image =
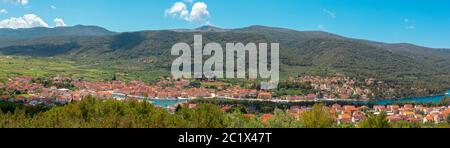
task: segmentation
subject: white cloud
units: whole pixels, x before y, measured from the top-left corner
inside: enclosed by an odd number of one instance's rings
[[[187,11],[187,7],[186,4],[185,4],[182,2],[176,2],[171,8],[166,10],[165,14],[167,15],[176,16],[183,11]]]
[[[0,28],[9,28],[13,29],[24,28],[43,27],[49,27],[47,23],[42,19],[41,18],[34,14],[25,14],[24,16],[16,18],[17,17],[12,17],[9,19],[1,20],[0,23]]]
[[[179,17],[179,18],[189,22],[198,22],[207,21],[207,18],[210,17],[210,13],[208,10],[208,6],[203,2],[197,2],[193,4],[191,11],[188,10],[186,4],[182,2],[176,2],[171,8],[167,9],[166,8],[165,14],[166,16]]]
[[[53,5],[51,5],[50,8],[53,9],[57,9],[57,7]]]
[[[5,9],[0,9],[0,14],[8,14],[8,11]]]
[[[0,0],[0,1],[5,2],[6,2],[17,4],[26,5],[30,2],[27,0]]]
[[[323,9],[323,12],[327,14],[332,18],[335,19],[337,17],[336,14],[336,13],[326,9]]]
[[[193,5],[189,20],[192,21],[202,21],[208,17],[210,16],[210,14],[207,8],[208,8],[206,4],[202,2],[198,2]]]
[[[64,21],[63,19],[59,18],[55,18],[54,20],[55,24],[55,27],[62,27],[67,26]]]

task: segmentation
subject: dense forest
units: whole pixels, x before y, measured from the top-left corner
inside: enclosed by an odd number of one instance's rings
[[[377,115],[370,115],[368,119],[356,125],[351,124],[349,125],[337,124],[335,121],[335,115],[330,113],[328,108],[320,104],[314,105],[311,110],[305,112],[298,116],[293,116],[280,109],[275,109],[271,118],[265,118],[266,114],[256,114],[251,116],[241,109],[236,108],[228,112],[223,112],[218,105],[208,104],[200,104],[194,110],[187,107],[179,106],[175,113],[170,113],[163,109],[150,104],[132,101],[99,100],[92,97],[89,97],[81,101],[62,106],[45,107],[41,106],[26,106],[15,103],[3,102],[0,103],[0,128],[352,128],[356,127],[363,128],[400,128],[423,127],[450,127],[448,123],[439,125],[402,122],[392,123],[388,122],[385,114]]]

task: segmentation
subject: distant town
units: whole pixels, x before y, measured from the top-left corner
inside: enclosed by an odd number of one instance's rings
[[[124,82],[120,81],[102,82],[91,82],[65,77],[56,77],[48,79],[38,78],[38,79],[28,76],[12,77],[5,83],[0,83],[0,87],[3,91],[1,99],[11,101],[20,101],[32,104],[70,103],[72,101],[78,101],[87,96],[93,96],[102,99],[114,99],[118,100],[133,99],[142,100],[146,99],[163,100],[167,100],[182,99],[187,100],[201,98],[217,98],[228,99],[290,102],[303,101],[338,100],[356,101],[359,100],[368,100],[373,98],[374,94],[372,90],[366,86],[374,84],[381,84],[384,82],[373,79],[366,79],[363,83],[347,77],[315,77],[307,76],[290,80],[290,84],[281,84],[281,90],[277,91],[260,90],[255,87],[255,84],[249,84],[246,89],[238,85],[233,85],[218,81],[208,80],[197,82],[182,79],[178,80],[164,79],[151,85],[138,81]],[[283,90],[290,91],[284,94]]]
[[[103,82],[90,82],[64,77],[56,77],[49,79],[38,79],[26,76],[18,77],[11,78],[5,83],[0,83],[1,100],[9,102],[21,102],[28,106],[42,105],[46,106],[56,104],[65,104],[75,101],[79,101],[88,96],[95,97],[99,99],[134,100],[152,102],[152,100],[185,100],[171,105],[163,106],[171,112],[175,111],[178,105],[185,105],[192,109],[198,105],[188,100],[203,99],[211,99],[216,98],[220,99],[279,102],[293,102],[330,100],[339,101],[366,100],[373,96],[372,91],[358,83],[364,83],[368,85],[375,83],[384,83],[373,79],[368,79],[363,82],[358,82],[352,79],[343,77],[303,77],[290,81],[299,84],[307,84],[310,89],[315,90],[305,95],[286,95],[274,97],[272,93],[266,90],[246,89],[239,86],[226,86],[224,82],[208,81],[203,82],[210,87],[214,85],[214,89],[201,86],[195,87],[192,85],[201,85],[188,80],[175,80],[165,79],[151,85],[147,85],[139,81],[123,82],[119,81]],[[427,123],[441,123],[445,122],[450,112],[450,106],[433,107],[429,106],[408,104],[402,105],[376,105],[372,107],[366,106],[344,105],[335,104],[329,107],[330,111],[335,114],[337,123],[357,123],[366,119],[368,112],[375,115],[386,112],[389,122],[396,122],[401,121]],[[304,112],[311,109],[311,106],[292,106],[286,111],[290,115],[297,118]],[[260,120],[269,120],[273,115],[271,114],[263,114]],[[221,105],[222,110],[226,111],[233,106],[228,105]],[[246,116],[257,116],[252,114],[246,114]],[[358,99],[353,98],[357,96]]]

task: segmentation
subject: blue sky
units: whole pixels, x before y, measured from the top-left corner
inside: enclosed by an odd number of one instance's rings
[[[26,17],[38,22],[34,25],[46,23],[48,27],[55,27],[55,18],[59,18],[59,25],[73,25],[80,24],[101,26],[114,31],[130,31],[185,28],[194,28],[206,24],[211,24],[215,26],[226,28],[238,28],[253,25],[262,25],[289,28],[299,30],[321,30],[349,37],[394,43],[405,42],[431,47],[444,48],[450,48],[450,1],[446,0],[125,0],[0,0],[0,21],[3,21],[3,26],[17,25],[18,19],[24,19],[24,14],[34,14],[36,17]],[[184,4],[179,7],[173,7],[178,1]],[[11,17],[15,18],[16,23],[11,23]]]

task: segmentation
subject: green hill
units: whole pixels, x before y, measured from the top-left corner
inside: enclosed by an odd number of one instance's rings
[[[111,33],[104,35],[89,35],[85,36],[71,35],[57,37],[49,36],[16,40],[12,42],[0,42],[0,53],[6,55],[40,57],[57,57],[71,60],[86,67],[97,68],[118,73],[124,77],[148,80],[161,76],[168,76],[171,63],[177,56],[170,56],[170,49],[175,43],[182,42],[193,43],[193,34],[203,34],[204,43],[211,42],[227,43],[232,42],[241,42],[245,43],[252,42],[280,42],[281,77],[303,75],[343,75],[362,78],[372,77],[384,80],[413,85],[430,85],[441,88],[450,88],[450,50],[429,48],[408,44],[391,44],[348,38],[329,33],[316,31],[300,31],[262,26],[253,26],[237,29],[223,29],[211,26],[205,26],[192,30],[186,29],[131,32],[115,34]]]

